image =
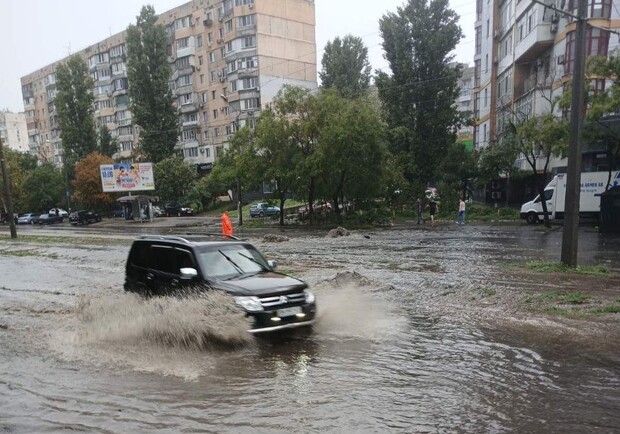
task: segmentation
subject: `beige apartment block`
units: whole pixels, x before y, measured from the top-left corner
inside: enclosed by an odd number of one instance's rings
[[[235,131],[245,125],[253,126],[261,111],[286,83],[316,89],[315,5],[313,0],[194,0],[159,15],[159,22],[165,26],[169,41],[167,54],[171,69],[170,85],[179,114],[180,135],[175,149],[187,162],[208,170],[227,145]],[[106,124],[119,144],[117,159],[129,161],[139,137],[139,131],[132,119],[129,102],[126,63],[125,32],[121,32],[78,52],[87,61],[94,81],[95,115],[97,126]],[[32,152],[38,154],[42,160],[62,164],[61,132],[53,100],[55,96],[55,66],[66,58],[42,68],[22,78],[22,91],[27,122],[27,132]]]
[[[14,113],[7,111],[0,111],[0,138],[2,138],[3,145],[15,151],[24,153],[29,152],[29,145],[26,118],[24,113]]]

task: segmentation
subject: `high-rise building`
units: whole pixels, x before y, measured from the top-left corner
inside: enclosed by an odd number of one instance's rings
[[[3,145],[13,150],[20,152],[29,152],[29,149],[26,118],[24,113],[14,113],[7,111],[0,111],[0,138],[2,138]]]
[[[457,110],[463,113],[467,116],[471,116],[473,109],[473,99],[474,77],[474,67],[463,64],[462,67],[462,74],[458,81],[459,93],[457,104]],[[464,144],[468,149],[473,150],[473,127],[468,123],[461,125],[458,131],[458,141]]]
[[[474,98],[474,143],[477,149],[501,140],[510,122],[518,122],[531,116],[549,113],[552,107],[551,102],[561,95],[571,79],[574,58],[576,21],[561,11],[577,15],[577,0],[544,0],[556,10],[530,0],[476,0]],[[586,50],[586,56],[607,56],[619,46],[618,37],[609,33],[608,28],[617,31],[620,27],[620,13],[611,0],[588,0],[587,14],[588,24]],[[597,152],[593,147],[583,164],[595,170],[605,164],[597,161]],[[605,79],[593,79],[590,84],[593,92],[605,91]],[[554,158],[551,162],[551,167],[566,166],[566,159]],[[522,159],[516,162],[521,169],[530,169],[526,161]],[[566,115],[556,106],[554,114],[559,116]]]
[[[159,15],[158,22],[165,26],[169,40],[167,53],[172,72],[169,82],[180,117],[180,133],[176,150],[188,162],[206,170],[218,157],[236,130],[245,125],[253,125],[262,108],[269,104],[284,84],[298,85],[312,89],[317,89],[316,74],[315,11],[314,0],[194,0]],[[126,32],[121,32],[78,52],[87,62],[94,81],[96,126],[106,125],[119,143],[118,158],[128,160],[139,138],[139,128],[133,121],[129,103],[127,73]],[[31,152],[38,154],[42,160],[63,164],[59,122],[54,102],[56,92],[55,69],[65,58],[25,76],[21,81]]]

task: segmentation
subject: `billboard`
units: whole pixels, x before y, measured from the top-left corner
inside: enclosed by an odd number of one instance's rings
[[[121,163],[119,164],[108,164],[100,165],[100,172],[103,189],[103,192],[121,192],[134,191],[155,190],[152,163]]]

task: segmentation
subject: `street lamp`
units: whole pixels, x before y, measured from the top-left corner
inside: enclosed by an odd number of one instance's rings
[[[242,226],[243,222],[242,211],[241,182],[240,177],[237,177],[236,183],[237,183],[236,189],[237,191],[237,200],[238,222],[238,226]],[[236,112],[236,119],[233,121],[235,126],[235,133],[238,129],[240,112],[230,105],[229,101],[227,96],[223,94],[219,94],[221,99],[226,102],[228,108]]]

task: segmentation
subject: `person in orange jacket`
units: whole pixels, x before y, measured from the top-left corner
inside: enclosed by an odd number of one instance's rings
[[[224,211],[221,217],[222,233],[224,236],[228,236],[232,237],[233,235],[233,228],[232,223],[227,212],[225,211]]]

